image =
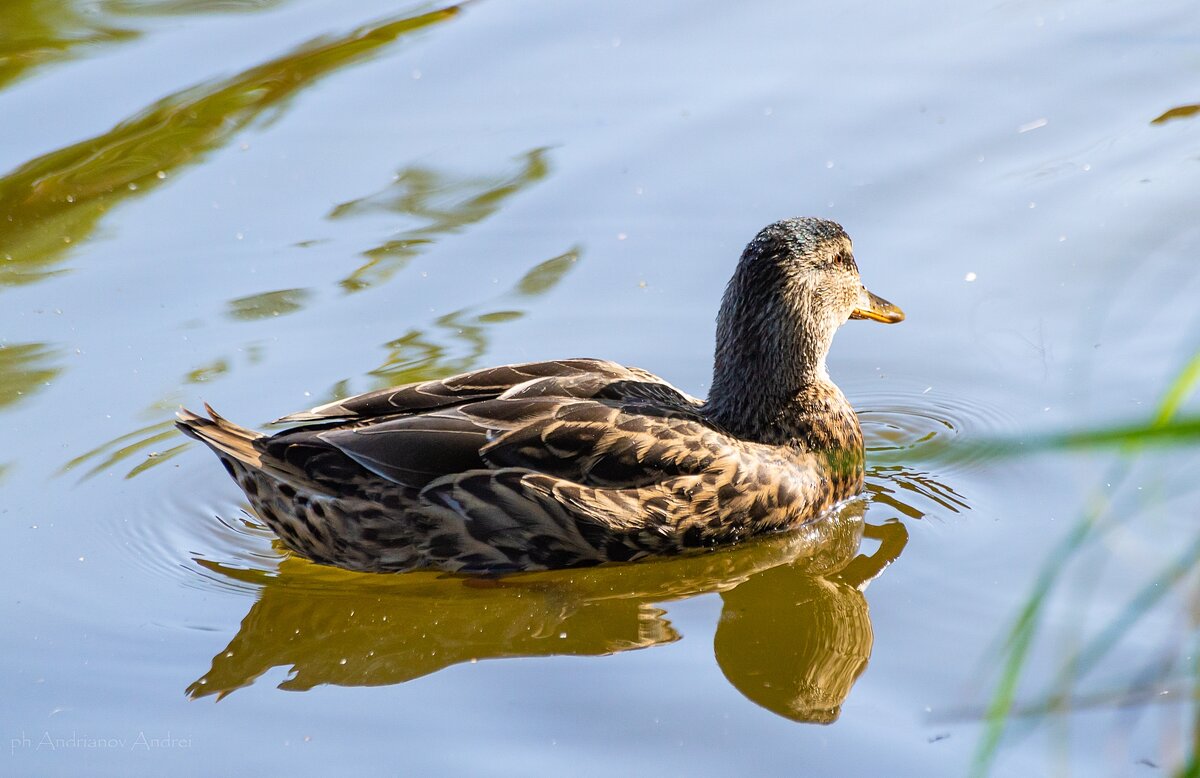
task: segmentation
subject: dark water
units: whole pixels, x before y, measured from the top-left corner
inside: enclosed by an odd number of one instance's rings
[[[1200,254],[1200,20],[1190,2],[837,3],[478,3],[457,7],[285,0],[11,0],[0,7],[0,592],[1,774],[334,773],[351,764],[396,771],[743,774],[885,775],[1170,774],[1195,769],[1197,746],[1197,510]],[[870,445],[867,498],[806,532],[693,559],[483,582],[431,575],[359,576],[284,558],[214,459],[170,428],[174,407],[207,401],[235,420],[256,424],[345,394],[505,362],[589,354],[648,368],[698,396],[706,393],[716,304],[741,246],[765,223],[791,214],[833,217],[849,230],[867,286],[904,307],[910,319],[894,329],[853,322],[838,335],[830,370],[860,410]]]

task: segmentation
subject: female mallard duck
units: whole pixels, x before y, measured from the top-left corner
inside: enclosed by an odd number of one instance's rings
[[[769,225],[746,248],[724,295],[718,319],[712,388],[707,402],[695,399],[648,372],[602,360],[576,359],[503,366],[351,397],[278,420],[311,423],[266,436],[233,424],[208,408],[211,420],[181,409],[177,426],[213,449],[262,517],[288,548],[314,561],[360,571],[399,571],[421,568],[487,573],[592,565],[721,544],[802,524],[862,490],[864,445],[856,413],[826,372],[826,356],[836,329],[850,317],[897,323],[904,313],[862,287],[848,236],[836,222],[798,217]]]

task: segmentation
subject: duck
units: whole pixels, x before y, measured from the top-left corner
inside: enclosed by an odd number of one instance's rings
[[[856,412],[827,371],[827,356],[836,330],[851,318],[893,324],[905,319],[899,307],[868,291],[861,281],[850,238],[839,224],[817,217],[778,220],[762,229],[744,249],[723,295],[717,319],[712,379],[707,399],[697,399],[646,370],[600,359],[578,358],[503,365],[351,396],[276,420],[290,426],[269,436],[228,421],[206,404],[207,417],[181,407],[176,423],[181,432],[208,445],[245,494],[251,506],[289,551],[316,563],[362,572],[435,571],[489,575],[626,562],[721,547],[750,537],[790,530],[822,518],[863,489],[864,442]]]

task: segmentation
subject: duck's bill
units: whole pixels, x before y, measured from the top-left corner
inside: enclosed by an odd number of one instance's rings
[[[884,299],[868,291],[864,288],[860,294],[858,305],[851,314],[850,319],[867,319],[890,324],[901,322],[905,319],[905,315],[901,309]]]

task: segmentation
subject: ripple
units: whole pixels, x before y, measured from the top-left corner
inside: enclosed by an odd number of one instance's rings
[[[942,472],[976,468],[1003,448],[1003,440],[1014,427],[1012,419],[997,408],[976,399],[928,391],[919,394],[883,393],[879,392],[855,395],[854,400],[862,426],[869,465],[911,465],[936,461]]]
[[[960,514],[971,509],[970,500],[962,491],[949,483],[950,479],[945,476],[898,466],[872,466],[866,471],[864,488],[869,496],[872,506],[885,506],[910,519],[922,519],[930,516],[948,513]]]
[[[123,549],[131,564],[159,580],[171,580],[186,586],[207,590],[220,589],[251,593],[257,591],[257,586],[226,576],[214,575],[209,568],[213,562],[226,567],[251,571],[259,575],[274,575],[283,554],[275,549],[275,535],[243,506],[232,503],[212,504],[196,501],[193,489],[182,489],[176,484],[163,484],[161,491],[115,529],[111,536]]]
[[[972,508],[968,493],[973,474],[1002,452],[1014,426],[1013,420],[1000,410],[977,399],[913,389],[909,391],[854,393],[853,398],[862,426],[867,453],[866,490],[873,506],[895,511],[910,520],[964,513]]]

